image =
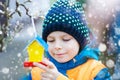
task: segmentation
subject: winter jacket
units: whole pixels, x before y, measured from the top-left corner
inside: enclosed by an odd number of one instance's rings
[[[98,62],[99,51],[96,49],[90,48],[86,46],[78,55],[73,58],[77,61],[71,60],[63,64],[59,63],[50,56],[48,52],[47,55],[49,57],[50,61],[52,61],[56,66],[59,72],[63,74],[61,76],[60,74],[56,80],[111,80],[111,78],[107,68],[99,61]],[[31,73],[28,77],[27,76],[25,80],[40,80],[40,77],[41,69],[40,69],[36,67],[34,67],[31,72]]]

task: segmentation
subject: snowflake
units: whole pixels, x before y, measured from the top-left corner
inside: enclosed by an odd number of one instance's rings
[[[120,28],[114,28],[115,32],[116,35],[120,35]]]
[[[106,65],[110,68],[113,68],[115,63],[114,62],[112,59],[110,59],[106,61]]]
[[[0,35],[4,32],[0,31]]]
[[[8,74],[9,72],[9,68],[5,67],[2,69],[2,73],[4,74]]]
[[[30,26],[27,30],[27,33],[31,36],[33,36],[34,35],[33,30],[32,26],[31,28]]]
[[[118,40],[118,46],[120,46],[120,40]]]
[[[21,57],[21,53],[18,53],[17,56],[20,57]]]
[[[102,43],[100,43],[99,48],[100,51],[102,52],[106,51],[107,47],[106,48],[106,44]]]

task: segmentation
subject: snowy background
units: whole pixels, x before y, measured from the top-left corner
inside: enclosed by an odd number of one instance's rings
[[[21,77],[25,75],[26,75],[29,70],[24,68],[23,65],[23,63],[27,55],[27,54],[24,49],[25,49],[26,45],[28,45],[29,42],[34,38],[34,34],[33,27],[31,23],[32,23],[30,18],[26,15],[25,14],[25,10],[21,7],[20,6],[20,11],[22,11],[22,17],[19,17],[16,13],[14,16],[11,20],[12,23],[15,24],[15,23],[19,24],[17,25],[22,24],[22,28],[23,28],[20,32],[15,34],[16,35],[12,34],[14,35],[14,39],[12,39],[12,41],[8,43],[6,50],[2,52],[0,52],[0,80],[17,80]],[[26,4],[29,9],[29,14],[33,16],[34,18],[36,29],[38,34],[41,35],[41,31],[42,27],[41,25],[43,20],[40,18],[37,17],[40,16],[44,16],[49,8],[50,5],[49,0],[30,0],[33,2],[31,3]],[[15,0],[10,0],[10,5],[9,9],[12,11],[14,11],[15,7]],[[19,1],[21,3],[25,1],[23,0],[16,0]],[[12,32],[12,27],[11,29],[11,34],[15,32]],[[14,26],[13,24],[13,26],[14,28]]]
[[[116,11],[119,12],[120,10],[120,1],[118,0],[86,0],[84,1],[82,0],[83,2],[83,6],[85,10],[86,15],[88,22],[89,25],[93,31],[95,35],[95,39],[99,42],[97,42],[98,47],[101,51],[103,53],[101,59],[102,62],[108,67],[112,74],[114,78],[114,80],[120,80],[120,77],[119,79],[116,77],[120,76],[120,68],[119,70],[120,64],[120,58],[118,54],[117,60],[118,62],[116,69],[119,69],[118,72],[114,71],[116,62],[116,54],[120,53],[120,25],[114,22],[113,22],[116,15],[115,13]],[[26,45],[34,38],[34,30],[33,28],[31,19],[26,15],[25,14],[25,10],[22,6],[18,9],[22,12],[22,16],[21,17],[16,14],[13,17],[10,21],[12,26],[10,30],[10,35],[15,37],[7,44],[6,50],[2,52],[0,52],[0,80],[20,80],[18,79],[25,75],[28,74],[29,70],[29,69],[23,67],[23,63],[27,56],[27,54],[25,50]],[[35,26],[36,30],[39,35],[41,35],[42,24],[43,18],[42,18],[47,12],[50,6],[55,0],[30,0],[32,1],[31,3],[27,3],[26,6],[29,10],[29,14],[34,17]],[[8,0],[10,1],[9,8],[10,11],[14,11],[15,7],[15,2],[16,0]],[[21,25],[22,30],[18,33],[14,33],[13,28],[16,25]],[[112,33],[109,33],[110,32],[114,32],[114,36],[112,35],[107,35],[111,38],[110,39],[107,39],[106,35]],[[109,46],[106,44],[110,42],[111,44],[112,48],[113,49],[106,47]],[[114,27],[110,30],[109,31],[111,25],[117,25],[117,27],[115,28]],[[17,0],[20,3],[22,3],[26,0]],[[118,40],[116,42],[112,41],[112,43],[111,41],[111,39],[116,39]],[[107,34],[106,31],[107,29],[108,31],[109,32]],[[115,52],[116,49],[119,52]],[[113,31],[111,31],[115,29],[115,32]],[[110,54],[105,54],[105,53],[109,53]],[[18,29],[20,28],[15,28]],[[116,37],[117,34],[117,38]]]

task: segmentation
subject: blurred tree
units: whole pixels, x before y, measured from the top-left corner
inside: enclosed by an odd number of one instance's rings
[[[115,63],[114,70],[113,79],[118,80],[120,80],[120,10],[118,10],[115,15],[113,22],[111,23],[109,29],[108,27],[107,36],[108,43],[107,41],[108,49],[107,51],[109,55],[115,55]]]
[[[86,17],[88,21],[89,26],[91,27],[92,31],[95,36],[95,37],[97,44],[94,44],[99,47],[100,47],[101,44],[104,44],[104,46],[101,46],[104,48],[104,52],[103,50],[102,53],[100,56],[100,60],[108,67],[111,74],[111,76],[114,72],[114,71],[115,55],[111,54],[108,54],[107,51],[108,48],[107,43],[108,41],[106,36],[107,34],[107,29],[109,29],[110,25],[112,22],[115,16],[116,10],[120,9],[119,8],[119,5],[120,1],[118,0],[86,0],[85,5],[86,3],[85,9]],[[112,37],[114,37],[113,35]]]
[[[9,2],[6,0],[1,0],[0,3],[0,52],[1,52],[4,44],[3,43],[4,37],[8,36],[7,35],[6,29],[8,29],[4,27],[7,26],[8,24],[7,20],[8,22],[7,17],[7,13],[6,12],[8,5]]]
[[[30,15],[28,13],[28,9],[26,8],[25,3],[30,2],[32,2],[30,0],[26,1],[22,4],[18,2],[17,1],[17,0],[15,2],[16,4],[15,11],[10,11],[9,8],[9,1],[11,0],[1,0],[0,3],[0,51],[1,53],[4,49],[5,51],[6,46],[5,48],[5,44],[7,44],[6,38],[9,37],[10,37],[9,31],[10,27],[10,23],[9,22],[11,18],[12,18],[15,13],[17,13],[20,17],[21,15],[21,10],[20,12],[19,8],[21,5],[26,11],[26,13],[29,17]],[[14,29],[14,32],[20,32],[18,30]],[[19,25],[17,25],[17,29],[18,27],[20,31],[20,29],[19,27],[21,26]]]

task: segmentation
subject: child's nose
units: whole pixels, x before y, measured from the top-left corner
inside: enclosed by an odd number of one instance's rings
[[[60,50],[58,49],[62,49],[61,43],[58,41],[56,42],[54,47],[56,48],[54,49]]]

